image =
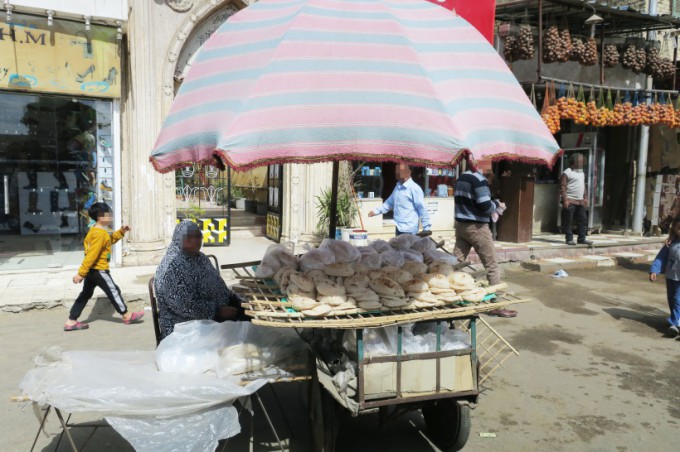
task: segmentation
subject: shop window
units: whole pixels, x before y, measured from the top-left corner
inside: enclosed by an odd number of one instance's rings
[[[112,113],[112,101],[56,96],[0,92],[0,235],[3,251],[0,255],[0,270],[65,265],[77,265],[82,258],[82,238],[87,232],[89,224],[87,209],[95,202],[105,202],[113,208],[114,155],[111,123]],[[1,239],[9,236],[16,236],[11,240]]]

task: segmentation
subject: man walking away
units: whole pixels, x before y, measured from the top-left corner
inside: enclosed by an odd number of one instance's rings
[[[454,195],[455,211],[455,232],[456,240],[453,253],[458,260],[462,262],[466,260],[470,250],[474,248],[487,272],[487,278],[490,285],[496,285],[501,283],[499,266],[497,262],[490,224],[492,216],[497,210],[501,211],[506,208],[504,203],[492,200],[488,180],[478,171],[465,171],[456,182]],[[518,313],[512,310],[504,309],[495,309],[487,314],[503,317],[515,317]]]
[[[583,169],[583,163],[584,159],[582,154],[574,154],[570,160],[570,167],[563,172],[560,182],[560,195],[562,207],[562,224],[567,245],[576,245],[573,239],[573,232],[572,227],[575,220],[578,233],[578,244],[592,245],[594,242],[586,240],[588,215],[587,212],[588,203],[587,198],[587,192],[585,186],[585,175]]]

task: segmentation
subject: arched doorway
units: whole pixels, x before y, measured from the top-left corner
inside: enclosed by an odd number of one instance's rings
[[[214,166],[204,165],[193,165],[176,171],[176,211],[178,220],[187,218],[194,219],[203,225],[205,245],[228,245],[233,230],[247,231],[249,235],[265,235],[277,241],[281,236],[281,208],[282,166],[257,168],[245,172],[219,171]],[[186,39],[178,39],[174,44],[175,49],[181,46],[181,50],[171,56],[170,61],[176,60],[171,86],[166,79],[165,88],[167,92],[171,88],[173,96],[178,91],[198,52],[208,39],[227,19],[241,9],[235,3],[227,3],[208,13],[200,23],[192,28]],[[181,30],[179,36],[184,38]]]

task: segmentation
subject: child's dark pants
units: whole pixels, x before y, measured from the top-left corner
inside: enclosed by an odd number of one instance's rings
[[[84,286],[82,291],[76,300],[70,311],[69,319],[74,321],[78,319],[89,300],[92,296],[96,287],[101,288],[107,296],[118,313],[122,315],[127,312],[127,308],[122,297],[119,287],[113,281],[108,270],[90,270],[83,282]]]

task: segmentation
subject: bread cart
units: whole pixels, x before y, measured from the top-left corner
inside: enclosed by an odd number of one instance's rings
[[[231,265],[223,265],[221,269],[232,271],[239,283],[235,288],[247,300],[246,309],[254,324],[277,328],[294,328],[311,347],[314,361],[309,394],[309,411],[315,450],[333,451],[338,430],[338,410],[347,409],[353,416],[378,412],[382,423],[408,411],[421,410],[431,439],[444,451],[460,450],[468,439],[471,426],[471,409],[477,402],[480,386],[510,355],[518,353],[478,314],[528,300],[506,293],[494,295],[494,301],[476,304],[450,305],[420,309],[399,309],[328,316],[321,318],[307,318],[292,310],[274,280],[256,278],[253,271],[258,261]],[[434,351],[421,353],[404,353],[405,325],[419,325],[435,321],[436,327]],[[368,356],[364,335],[370,330],[389,326],[396,335],[396,353],[380,356]],[[442,339],[446,324],[469,335],[469,345],[453,350],[443,350]],[[333,378],[347,361],[354,363],[355,373],[341,392]],[[341,337],[350,330],[356,339],[352,347],[343,346]],[[319,344],[336,344],[340,347],[328,347]]]

